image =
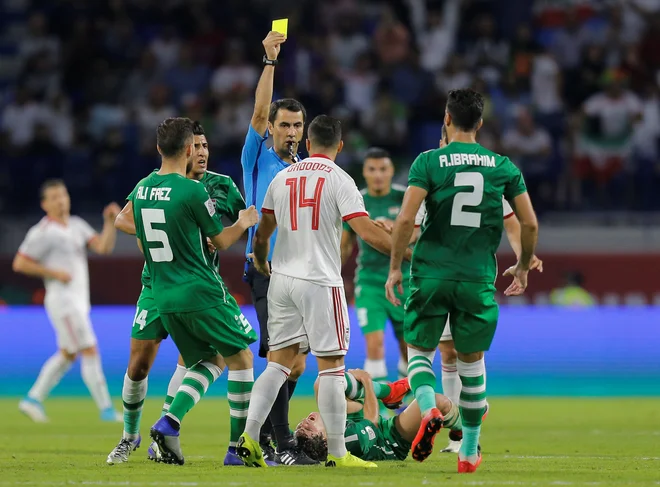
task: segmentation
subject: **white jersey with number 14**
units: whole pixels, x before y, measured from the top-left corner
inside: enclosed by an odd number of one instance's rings
[[[352,178],[331,160],[323,156],[314,155],[279,172],[268,187],[261,212],[274,214],[278,225],[278,234],[272,260],[272,272],[312,282],[322,286],[342,287],[340,247],[342,228],[342,222],[356,217],[367,216],[363,199]]]

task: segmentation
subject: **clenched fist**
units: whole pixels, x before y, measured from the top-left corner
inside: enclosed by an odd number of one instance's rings
[[[277,32],[271,31],[262,42],[264,47],[267,59],[272,60],[276,60],[279,54],[281,44],[286,41],[286,37],[282,34]]]
[[[258,213],[254,205],[252,205],[246,209],[239,212],[239,218],[238,220],[243,228],[246,230],[251,227],[257,224],[259,219]]]

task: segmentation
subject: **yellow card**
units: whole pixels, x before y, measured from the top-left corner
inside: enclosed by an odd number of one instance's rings
[[[273,20],[272,24],[272,28],[271,30],[282,34],[287,37],[288,22],[288,18],[283,18],[285,19],[281,19]]]

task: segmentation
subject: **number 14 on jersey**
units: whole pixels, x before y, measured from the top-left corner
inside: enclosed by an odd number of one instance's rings
[[[321,177],[317,180],[312,198],[306,197],[307,176],[302,176],[298,178],[288,178],[285,182],[289,189],[290,214],[291,230],[298,231],[298,208],[312,208],[312,217],[311,226],[312,230],[318,230],[319,226],[321,197],[326,178]]]

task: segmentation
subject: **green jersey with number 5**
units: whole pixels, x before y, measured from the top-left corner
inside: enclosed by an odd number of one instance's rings
[[[226,289],[207,252],[206,237],[212,237],[220,233],[223,227],[215,206],[203,184],[176,174],[160,175],[155,171],[139,182],[128,198],[132,203],[137,236],[141,243],[149,272],[156,306],[161,313],[188,312],[211,308],[225,301]]]
[[[417,277],[476,282],[494,282],[497,274],[497,264],[495,254],[500,243],[503,229],[503,215],[502,197],[509,201],[527,191],[521,172],[507,157],[494,153],[475,143],[452,142],[444,148],[427,151],[419,155],[411,167],[409,174],[409,185],[425,189],[428,193],[425,200],[427,215],[422,225],[420,237],[414,249],[410,275]]]

